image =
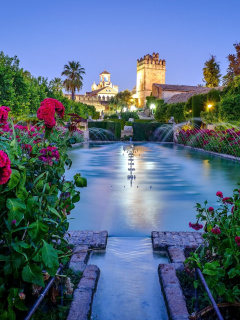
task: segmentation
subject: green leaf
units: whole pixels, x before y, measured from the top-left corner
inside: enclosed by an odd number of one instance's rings
[[[28,228],[28,232],[29,234],[33,239],[38,237],[47,233],[48,229],[48,226],[40,221],[36,221],[36,222],[30,224]]]
[[[80,195],[81,194],[77,193],[72,197],[72,202],[75,203],[79,201],[80,201]]]
[[[48,206],[49,211],[51,212],[61,219],[61,217],[57,210],[54,208],[50,206]]]
[[[49,244],[43,240],[42,255],[43,261],[46,266],[47,267],[51,269],[52,269],[50,275],[54,276],[56,272],[59,265],[58,259],[58,255],[56,250]]]
[[[49,195],[48,197],[47,195],[47,199],[48,203],[52,206],[56,206],[55,205],[58,199],[57,195]]]
[[[225,293],[226,288],[224,283],[221,282],[219,283],[214,287],[220,297],[222,295]]]
[[[22,275],[22,277],[24,281],[31,283],[33,283],[40,286],[44,287],[45,285],[43,280],[43,276],[42,271],[38,266],[32,263],[27,265],[23,268]]]
[[[16,220],[16,225],[18,225],[21,221],[23,219],[25,210],[26,210],[26,206],[24,202],[20,199],[14,198],[8,198],[7,201],[6,205],[7,207],[10,211],[8,215],[8,222],[10,223],[14,220]]]
[[[25,200],[28,196],[28,192],[27,192],[26,188],[22,187],[20,188],[18,188],[17,193],[16,192],[17,197],[21,199],[21,200]]]
[[[35,185],[36,185],[38,181],[44,177],[45,174],[46,176],[46,172],[44,172],[41,174],[35,179],[34,184]]]
[[[87,187],[87,179],[83,177],[82,178],[80,174],[76,174],[74,177],[75,182],[76,186],[81,188],[86,187]]]
[[[12,169],[12,171],[9,182],[8,183],[8,191],[12,189],[17,186],[20,181],[20,174],[18,170]]]

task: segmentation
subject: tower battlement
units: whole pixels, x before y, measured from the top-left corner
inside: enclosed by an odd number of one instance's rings
[[[137,99],[138,97],[138,102],[140,107],[144,107],[146,102],[146,97],[151,95],[152,88],[152,84],[155,83],[161,84],[165,84],[166,62],[164,59],[159,59],[159,53],[153,53],[152,55],[148,54],[141,58],[137,60],[137,72],[136,95]]]
[[[143,64],[152,64],[164,66],[166,65],[166,61],[163,59],[164,60],[160,59],[159,58],[159,53],[153,53],[152,55],[148,54],[143,56],[145,57],[138,59],[137,60],[137,66],[139,66]]]

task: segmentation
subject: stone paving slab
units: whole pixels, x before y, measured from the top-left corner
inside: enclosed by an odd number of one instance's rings
[[[160,264],[158,268],[159,279],[162,286],[170,319],[173,320],[185,320],[189,319],[189,315],[187,309],[185,300],[178,278],[176,274],[175,267],[171,264]]]
[[[89,249],[98,250],[106,250],[107,240],[108,235],[107,231],[68,231],[68,232],[65,237],[68,241],[69,243],[74,245],[76,246],[83,245],[87,245]]]
[[[95,293],[100,273],[100,269],[94,265],[88,265],[85,269],[78,285],[74,292],[73,299],[70,310],[68,315],[67,320],[88,320],[90,317],[93,298],[94,293]]]
[[[167,250],[168,247],[175,246],[186,248],[192,248],[192,249],[196,248],[203,243],[202,233],[196,232],[163,232],[153,231],[151,234],[152,242],[153,246],[153,250]]]

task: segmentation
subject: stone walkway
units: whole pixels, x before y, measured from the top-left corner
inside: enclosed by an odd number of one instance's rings
[[[73,299],[67,320],[87,320],[90,318],[93,299],[97,286],[98,279],[100,274],[100,270],[97,266],[93,265],[87,265],[90,256],[91,250],[105,250],[106,248],[108,235],[107,231],[69,231],[65,237],[68,242],[74,246],[73,253],[68,267],[74,270],[83,272],[83,275],[76,289],[75,288]]]
[[[158,251],[165,250],[171,246],[179,246],[185,248],[196,248],[201,244],[203,243],[202,234],[203,233],[193,232],[163,232],[153,231],[151,234],[152,241],[153,245],[153,250],[160,250]]]
[[[184,249],[188,248],[193,250],[203,243],[202,233],[194,232],[163,232],[153,231],[151,235],[152,238],[153,250],[160,251],[167,251],[169,257],[170,263],[166,264],[160,264],[158,268],[158,272],[160,281],[166,304],[170,320],[185,320],[189,319],[189,316],[185,300],[180,283],[177,276],[176,270],[184,270],[184,262],[186,258],[185,256]]]
[[[87,245],[89,249],[98,250],[106,250],[107,240],[108,235],[107,231],[69,231],[66,235],[65,237],[71,245],[72,244],[76,246],[83,245]]]

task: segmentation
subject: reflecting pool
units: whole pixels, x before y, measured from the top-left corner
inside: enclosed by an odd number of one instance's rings
[[[76,206],[69,217],[75,219],[70,221],[70,230],[107,230],[110,236],[119,237],[149,237],[152,230],[177,231],[187,231],[189,221],[194,221],[196,212],[194,207],[197,201],[203,204],[204,200],[209,200],[209,206],[217,207],[216,191],[222,191],[225,196],[230,196],[240,179],[240,167],[239,163],[191,150],[171,144],[141,143],[135,144],[134,161],[134,174],[136,178],[132,183],[127,179],[129,164],[127,152],[123,150],[128,144],[122,143],[95,144],[91,143],[71,150],[69,154],[73,162],[73,167],[66,173],[66,178],[71,178],[74,174],[79,172],[88,179],[88,187],[81,190],[81,200]]]

